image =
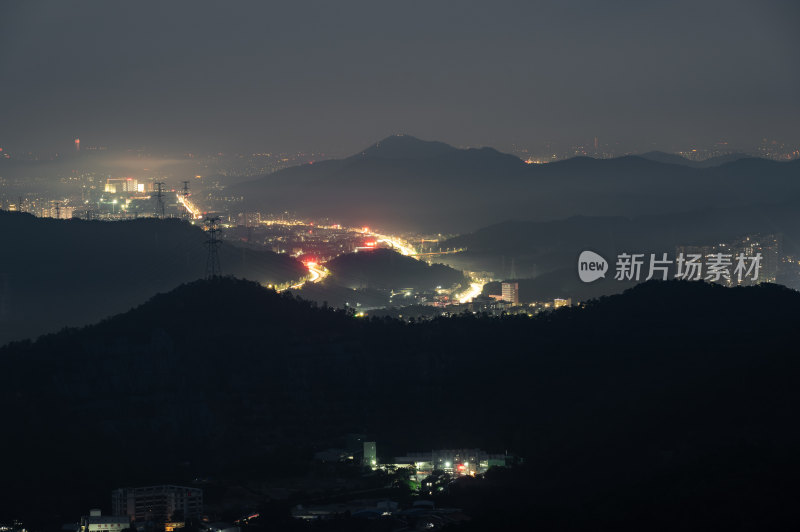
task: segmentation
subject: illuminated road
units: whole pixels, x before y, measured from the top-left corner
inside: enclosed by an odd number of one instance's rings
[[[456,295],[455,298],[461,303],[466,303],[470,301],[474,298],[481,294],[485,283],[483,282],[471,282],[470,288],[461,293]]]
[[[368,233],[372,236],[375,237],[378,243],[383,243],[388,244],[404,255],[409,256],[418,260],[422,260],[426,257],[456,253],[463,251],[462,249],[435,253],[419,253],[408,243],[400,238],[376,233]],[[471,283],[469,288],[460,293],[454,295],[453,298],[461,303],[467,303],[482,293],[485,282],[480,279],[470,278]]]
[[[199,209],[195,206],[187,199],[184,198],[182,194],[176,194],[179,205],[180,204],[191,214],[193,219],[198,219],[202,217],[202,214]]]
[[[322,266],[318,265],[314,262],[309,262],[305,264],[312,276],[307,282],[311,282],[313,283],[318,282],[322,280],[329,275],[329,271]]]
[[[296,284],[289,287],[288,289],[299,289],[306,283],[316,283],[321,281],[331,273],[323,266],[319,265],[315,262],[310,261],[305,263],[304,263],[310,273],[310,277]]]
[[[408,256],[412,256],[417,254],[416,250],[409,244],[403,241],[398,238],[380,234],[372,233],[372,235],[376,238],[378,243],[384,243],[388,244],[393,248],[402,254]]]
[[[434,257],[444,255],[452,254],[456,254],[464,252],[467,248],[457,248],[459,249],[454,249],[447,251],[426,252],[422,253],[416,253],[412,255],[415,257]]]
[[[319,225],[315,227],[357,232],[374,238],[376,243],[385,244],[402,254],[420,260],[437,255],[454,254],[464,250],[456,249],[444,252],[426,253],[420,253],[407,241],[400,237],[383,234],[371,231],[367,227],[361,228],[344,228],[340,225],[328,226]],[[287,288],[295,290],[302,288],[307,283],[319,283],[331,274],[325,267],[314,262],[310,261],[304,263],[309,272],[309,277]],[[486,281],[482,279],[471,277],[469,288],[451,296],[453,300],[463,303],[468,303],[474,298],[481,294]],[[268,225],[313,225],[303,221],[265,220],[261,222]]]

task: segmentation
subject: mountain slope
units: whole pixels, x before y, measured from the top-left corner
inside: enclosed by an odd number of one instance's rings
[[[518,277],[535,277],[544,273],[559,270],[570,271],[577,289],[581,284],[574,272],[576,258],[584,250],[593,250],[609,258],[623,252],[674,254],[677,245],[710,245],[729,241],[749,235],[766,234],[780,234],[784,254],[795,255],[800,251],[800,202],[790,199],[781,203],[755,204],[744,207],[715,208],[666,214],[631,217],[607,217],[577,216],[564,219],[543,222],[528,220],[508,221],[485,227],[472,233],[457,236],[442,243],[441,247],[466,248],[467,252],[459,255],[446,257],[443,261],[457,268],[494,271],[497,277],[509,277],[512,259]]]
[[[510,218],[543,220],[578,215],[601,216],[632,216],[772,201],[775,197],[800,193],[800,161],[781,163],[759,159],[743,159],[706,168],[664,163],[633,156],[610,159],[577,158],[544,165],[526,165],[519,158],[486,148],[461,150],[439,143],[422,141],[408,136],[390,137],[352,157],[289,168],[231,188],[232,193],[244,196],[249,208],[265,212],[289,209],[303,216],[324,216],[355,225],[385,226],[436,231],[462,232]]]
[[[393,290],[409,288],[434,291],[438,286],[448,288],[454,285],[468,286],[469,282],[462,273],[442,264],[431,265],[388,249],[376,249],[355,253],[343,254],[328,262],[326,266],[331,272],[333,282],[349,288],[373,288]]]
[[[305,474],[298,449],[325,449],[333,435],[366,431],[400,455],[408,450],[473,446],[519,453],[528,461],[518,488],[504,493],[506,519],[520,519],[529,525],[606,528],[632,518],[657,518],[664,529],[698,529],[697,523],[733,526],[742,519],[787,523],[796,516],[787,490],[800,471],[796,456],[800,435],[793,416],[800,404],[800,362],[793,349],[800,294],[773,285],[732,289],[698,283],[645,283],[625,293],[536,318],[482,319],[467,316],[412,325],[386,320],[363,321],[329,309],[321,309],[248,282],[222,279],[185,285],[130,312],[82,330],[71,330],[0,349],[0,396],[5,422],[16,434],[3,440],[5,455],[16,457],[4,465],[3,511],[41,516],[107,500],[109,489],[120,485],[186,481],[208,475],[258,480]]]
[[[0,343],[37,335],[71,325],[82,325],[128,309],[161,291],[169,290],[181,283],[203,277],[206,266],[205,232],[179,220],[143,219],[119,222],[44,219],[25,214],[0,211],[0,225],[5,231],[10,251],[0,265]],[[306,272],[300,263],[291,258],[265,251],[253,251],[223,243],[219,250],[222,272],[268,283],[275,283],[301,278]]]

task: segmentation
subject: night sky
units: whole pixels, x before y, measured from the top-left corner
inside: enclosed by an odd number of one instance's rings
[[[389,134],[402,132],[459,145],[489,145],[508,151],[513,144],[580,143],[599,136],[601,143],[619,142],[621,148],[667,150],[722,140],[750,146],[765,137],[800,143],[800,3],[793,1],[622,1],[507,2],[373,1],[365,2],[37,2],[5,1],[0,6],[0,146],[20,150],[67,150],[75,136],[89,143],[120,147],[142,145],[161,150],[322,151],[350,154]]]

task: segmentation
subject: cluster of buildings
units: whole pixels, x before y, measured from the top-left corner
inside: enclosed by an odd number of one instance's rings
[[[154,180],[142,181],[132,177],[107,178],[85,173],[74,178],[80,190],[80,194],[56,200],[38,195],[29,194],[1,202],[0,207],[10,211],[26,212],[39,217],[62,219],[80,218],[110,220],[119,220],[137,217],[170,216],[187,216],[187,210],[184,206],[183,190],[166,189],[165,184]]]
[[[13,212],[25,212],[40,217],[62,219],[69,219],[73,218],[76,212],[76,207],[68,202],[53,201],[39,197],[18,197],[16,200],[0,202],[0,208]]]
[[[476,476],[484,473],[492,467],[504,467],[512,465],[513,457],[506,454],[492,454],[477,448],[466,449],[445,449],[408,453],[402,456],[395,457],[391,463],[383,463],[378,458],[376,441],[363,441],[362,462],[364,466],[374,470],[381,469],[387,471],[391,471],[403,468],[412,468],[415,472],[412,476],[412,480],[419,482],[434,474],[445,474],[451,477],[468,476]]]
[[[308,222],[267,219],[257,212],[242,212],[229,217],[231,226],[227,233],[228,237],[265,247],[277,253],[285,253],[303,260],[312,260],[320,263],[334,258],[341,254],[377,246],[376,239],[359,228],[349,228],[338,225],[324,225]]]
[[[436,472],[441,472],[452,477],[465,476],[476,476],[484,473],[493,466],[505,467],[509,465],[510,456],[503,454],[491,454],[479,449],[444,449],[410,453],[403,456],[396,457],[390,467],[398,468],[405,467],[411,467],[415,470],[414,480],[420,483]]]
[[[410,482],[418,486],[420,495],[426,496],[442,490],[442,484],[463,477],[481,475],[494,466],[504,467],[515,464],[516,458],[506,454],[491,454],[479,449],[444,449],[410,453],[396,457],[388,462],[379,459],[376,442],[364,440],[363,435],[350,434],[347,438],[346,448],[325,450],[317,453],[315,459],[322,461],[352,461],[374,471],[381,470],[391,473],[403,469],[409,469],[413,472],[407,477]],[[292,510],[293,518],[303,520],[316,520],[346,517],[356,519],[381,519],[392,525],[393,529],[424,530],[438,530],[447,526],[469,521],[469,517],[459,508],[437,508],[431,500],[418,499],[409,507],[403,507],[396,501],[381,499],[360,499],[344,502],[310,505],[297,505]],[[354,448],[359,443],[360,449]]]
[[[530,164],[544,164],[576,157],[613,158],[629,155],[634,155],[641,152],[630,149],[620,149],[616,142],[611,144],[600,141],[598,136],[580,144],[560,145],[551,142],[536,148],[530,148],[514,145],[511,151]],[[697,162],[705,161],[714,158],[735,155],[758,157],[779,161],[788,161],[800,158],[800,146],[772,139],[763,138],[758,144],[747,147],[735,147],[725,141],[717,142],[711,145],[691,147],[674,152],[690,161]]]
[[[518,281],[501,282],[501,295],[480,295],[474,298],[469,305],[471,311],[477,313],[484,313],[498,316],[502,314],[527,314],[531,315],[539,312],[568,306],[572,306],[572,298],[556,298],[551,301],[544,301],[524,304],[520,302]]]
[[[136,522],[154,521],[163,523],[194,518],[201,518],[203,511],[203,494],[202,489],[172,485],[159,485],[146,487],[130,488],[120,488],[112,491],[112,512],[114,516],[127,516],[132,520]]]
[[[168,214],[174,216],[185,216],[187,213],[181,202],[180,191],[173,189],[167,188],[165,183],[153,180],[141,181],[132,177],[109,178],[105,180],[102,190],[92,189],[85,201],[88,211],[93,209],[94,217],[113,219],[130,217],[157,216],[163,217]]]
[[[507,454],[492,454],[479,449],[446,449],[407,453],[406,455],[398,456],[387,462],[379,459],[376,441],[366,441],[363,435],[348,435],[346,448],[342,449],[329,449],[315,453],[315,459],[324,462],[340,462],[345,461],[360,462],[364,467],[375,470],[393,471],[402,468],[413,468],[415,472],[413,476],[416,481],[420,482],[430,475],[444,473],[452,477],[481,475],[490,468],[496,466],[504,467],[513,465],[515,458]]]
[[[125,530],[149,530],[155,527],[166,532],[174,532],[185,527],[187,521],[194,520],[198,522],[201,529],[207,532],[240,532],[239,527],[223,523],[209,523],[203,513],[203,492],[200,488],[174,485],[157,485],[153,486],[130,488],[120,488],[112,491],[111,499],[112,515],[103,515],[100,509],[93,509],[75,525],[64,525],[63,530],[71,532],[121,532]]]
[[[0,532],[28,532],[23,522],[15,519],[9,524],[4,523],[0,523]]]
[[[289,213],[279,216],[267,216],[261,213],[252,211],[240,211],[219,216],[226,230],[226,238],[237,240],[264,247],[278,253],[291,255],[305,262],[309,260],[318,263],[323,263],[343,254],[371,250],[383,247],[392,248],[404,254],[416,253],[407,242],[412,238],[409,234],[398,237],[388,237],[371,232],[369,227],[349,227],[323,220],[315,221],[294,219]],[[423,253],[424,257],[435,253]]]
[[[676,247],[676,255],[702,255],[701,263],[705,266],[713,255],[719,254],[730,255],[733,260],[741,254],[747,257],[753,257],[760,256],[760,261],[758,273],[754,280],[752,277],[745,277],[741,280],[736,276],[732,276],[713,281],[728,286],[751,285],[762,283],[776,283],[782,259],[782,234],[757,234],[755,235],[748,235],[725,242],[709,245],[685,245]]]

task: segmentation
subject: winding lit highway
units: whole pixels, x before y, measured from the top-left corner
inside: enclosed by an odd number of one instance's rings
[[[406,256],[412,257],[418,260],[423,260],[423,256],[447,254],[451,252],[422,254],[418,253],[413,246],[401,238],[372,232],[368,232],[371,236],[375,237],[377,242],[388,244],[394,249]],[[482,293],[485,282],[482,280],[470,278],[470,287],[463,291],[452,295],[453,299],[463,304],[469,302]],[[458,252],[455,249],[452,253]]]
[[[289,287],[289,289],[299,289],[306,283],[315,283],[321,281],[328,276],[330,272],[324,266],[318,265],[316,262],[311,261],[304,263],[309,272],[310,277],[296,284]]]
[[[315,262],[309,262],[305,264],[311,274],[311,278],[308,279],[307,282],[318,282],[322,280],[329,275],[329,271],[324,267],[319,265]]]
[[[407,241],[401,237],[383,234],[371,231],[367,227],[360,229],[349,229],[352,231],[361,233],[374,238],[376,243],[386,244],[403,255],[420,260],[424,260],[426,256],[438,255],[443,253],[420,253]],[[299,289],[307,283],[319,283],[331,274],[324,266],[312,261],[304,263],[309,272],[309,277],[295,284],[288,287],[288,289]],[[470,278],[470,286],[463,291],[451,294],[452,300],[461,303],[467,303],[482,293],[485,281],[481,279]],[[262,222],[269,224],[302,225],[306,222],[285,222],[276,220]],[[190,205],[186,205],[187,209],[194,213]],[[446,253],[455,253],[462,250],[454,250]],[[338,224],[335,229],[343,229]],[[184,199],[179,196],[179,200]]]

